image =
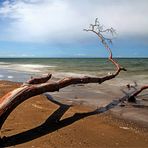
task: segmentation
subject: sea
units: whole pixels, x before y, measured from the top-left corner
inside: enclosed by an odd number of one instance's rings
[[[61,78],[63,78],[69,76],[82,76],[86,75],[93,76],[100,76],[100,77],[114,72],[115,68],[110,61],[106,58],[0,58],[0,80],[8,80],[18,82],[24,82],[32,76],[39,76],[43,74],[50,73],[52,73],[54,77]],[[116,60],[125,68],[128,70],[125,72],[121,72],[119,76],[116,79],[117,85],[120,81],[120,85],[124,85],[124,81],[126,83],[136,82],[142,84],[148,84],[148,58],[117,58]]]
[[[54,77],[61,78],[67,77],[70,76],[82,76],[86,75],[91,76],[100,76],[100,77],[114,72],[115,68],[113,64],[106,58],[0,58],[0,80],[8,80],[18,82],[24,82],[32,76],[39,76],[43,74],[50,73],[52,73]],[[119,76],[115,79],[117,81],[114,81],[114,85],[123,85],[129,83],[136,82],[140,84],[148,84],[148,58],[118,58],[116,59],[122,66],[128,70],[125,72],[121,72]]]

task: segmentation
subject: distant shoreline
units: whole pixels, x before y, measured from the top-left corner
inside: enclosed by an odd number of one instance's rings
[[[0,57],[0,59],[108,59],[108,57]],[[116,59],[148,59],[148,57],[113,57]]]

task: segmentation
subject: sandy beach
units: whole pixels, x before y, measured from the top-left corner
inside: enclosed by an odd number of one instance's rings
[[[17,107],[11,114],[6,121],[2,128],[2,137],[6,135],[4,146],[9,147],[35,147],[40,148],[47,147],[51,148],[62,147],[71,147],[75,148],[82,147],[98,147],[102,148],[115,147],[128,147],[126,148],[134,147],[139,148],[143,147],[144,148],[148,147],[148,132],[146,124],[139,124],[126,118],[120,118],[114,114],[113,114],[111,110],[104,113],[96,114],[92,112],[96,109],[91,106],[81,103],[69,108],[62,118],[60,122],[56,122],[52,120],[52,117],[56,115],[60,109],[58,110],[58,106],[52,103],[43,96],[38,96],[30,99],[26,101]],[[0,81],[0,97],[11,90],[20,86],[20,83],[11,82],[7,81]],[[123,109],[126,110],[126,108]]]
[[[85,148],[148,148],[148,26],[148,7],[148,0],[88,0],[0,0],[0,102],[0,148]]]

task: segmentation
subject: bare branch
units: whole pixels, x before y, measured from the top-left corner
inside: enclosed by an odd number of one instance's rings
[[[98,83],[100,84],[104,82],[105,81],[110,80],[114,78],[119,74],[121,70],[124,70],[125,71],[126,69],[120,66],[112,57],[112,52],[108,44],[108,42],[112,42],[111,39],[109,39],[105,38],[101,32],[103,30],[103,26],[100,25],[97,18],[96,18],[94,26],[93,24],[90,25],[90,29],[84,29],[85,31],[89,31],[95,33],[98,37],[101,42],[108,51],[109,53],[109,60],[115,65],[116,69],[115,73],[101,77],[87,77],[89,76],[81,77],[68,77],[63,79],[56,82],[49,82],[47,81],[51,78],[51,74],[48,74],[47,76],[36,78],[34,78],[26,82],[30,85],[25,85],[10,92],[1,98],[0,99],[0,128],[1,128],[4,122],[12,111],[20,104],[29,98],[38,95],[48,92],[53,92],[58,91],[63,88],[73,84],[81,84],[94,83]],[[50,96],[46,94],[46,98],[47,96],[49,100],[59,105],[60,105],[60,103],[48,97]],[[114,30],[112,29],[108,32],[112,32]]]
[[[98,20],[98,18],[95,19],[95,24],[93,24],[95,25],[91,24],[91,29],[84,29],[84,31],[95,33],[98,37],[101,42],[108,51],[109,53],[109,59],[115,66],[117,70],[117,74],[118,72],[118,71],[122,70],[126,71],[126,69],[120,66],[117,61],[115,61],[112,57],[112,52],[108,44],[108,43],[112,43],[112,39],[104,37],[102,33],[105,32],[110,32],[112,36],[114,34],[115,30],[112,28],[104,30],[103,31],[103,26],[101,26]]]

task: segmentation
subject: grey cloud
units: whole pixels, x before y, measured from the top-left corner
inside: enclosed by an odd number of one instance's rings
[[[147,18],[148,10],[147,8],[148,4],[148,0],[41,0],[17,0],[12,3],[6,2],[4,4],[0,9],[0,17],[6,19],[11,19],[9,29],[4,30],[6,31],[10,40],[16,40],[27,41],[31,40],[36,41],[50,41],[52,42],[61,40],[66,42],[69,40],[78,40],[82,38],[85,38],[86,34],[82,33],[82,29],[88,26],[97,16],[100,21],[104,26],[109,27],[113,27],[117,30],[119,35],[123,36],[130,35],[144,36],[148,36],[148,28],[147,30],[148,22],[148,16]],[[18,34],[21,34],[21,36],[18,37]]]

